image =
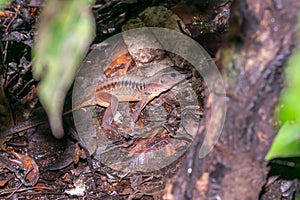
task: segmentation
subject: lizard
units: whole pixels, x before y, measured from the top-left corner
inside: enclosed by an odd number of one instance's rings
[[[90,94],[85,97],[86,100],[82,103],[76,106],[71,110],[64,113],[64,115],[88,106],[92,106],[96,105],[106,107],[102,122],[102,127],[105,129],[116,131],[115,127],[112,126],[113,117],[117,110],[119,102],[137,102],[135,106],[132,118],[134,122],[136,122],[141,112],[150,101],[162,93],[167,91],[179,83],[188,78],[192,75],[191,71],[180,68],[176,66],[172,66],[162,69],[153,75],[148,77],[131,74],[126,74],[122,76],[109,78],[99,83],[94,94]],[[0,132],[0,136],[16,133],[41,124],[46,122],[44,121],[39,121],[28,127],[28,123],[25,122],[25,126],[19,125]]]

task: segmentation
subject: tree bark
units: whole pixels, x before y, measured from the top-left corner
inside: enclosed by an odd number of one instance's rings
[[[198,135],[186,155],[182,166],[175,176],[168,179],[165,191],[166,199],[207,199],[220,197],[220,199],[258,199],[268,173],[267,163],[264,158],[276,134],[273,117],[275,106],[283,86],[283,66],[295,45],[295,40],[294,36],[299,5],[298,1],[264,0],[248,1],[245,1],[234,1],[231,8],[230,31],[225,38],[225,43],[218,53],[217,62],[221,69],[226,83],[227,97],[227,114],[222,134],[212,152],[206,158],[199,160],[198,154],[210,113],[210,102],[206,102],[206,118],[202,120]]]

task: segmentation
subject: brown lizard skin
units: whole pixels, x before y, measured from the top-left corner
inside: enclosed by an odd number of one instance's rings
[[[79,105],[74,107],[73,109],[64,113],[64,115],[76,110],[89,106],[96,105],[101,106],[106,108],[102,122],[102,127],[109,130],[117,131],[112,125],[113,117],[117,110],[119,102],[138,102],[135,107],[132,119],[136,122],[143,108],[154,98],[158,96],[163,92],[167,91],[192,75],[190,71],[181,69],[181,68],[174,66],[162,69],[152,76],[148,77],[140,76],[132,74],[128,74],[118,77],[109,78],[97,85],[96,94],[91,94],[85,97],[86,101]],[[25,122],[25,126],[19,125],[14,127],[0,132],[0,136],[16,133],[46,122],[44,119],[40,121],[34,122],[30,125]],[[95,96],[95,101],[90,99]]]

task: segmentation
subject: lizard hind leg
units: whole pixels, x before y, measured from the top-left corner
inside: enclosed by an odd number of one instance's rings
[[[102,92],[104,93],[98,93],[96,98],[96,104],[101,105],[105,105],[105,108],[107,105],[106,111],[105,109],[104,115],[102,121],[102,127],[107,130],[111,130],[112,131],[117,132],[117,128],[114,126],[112,124],[115,113],[116,114],[118,106],[118,101],[117,97],[108,93]]]

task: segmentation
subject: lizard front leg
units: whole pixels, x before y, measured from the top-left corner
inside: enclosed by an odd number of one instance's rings
[[[151,84],[151,86],[148,86],[145,90],[143,94],[143,96],[141,100],[137,103],[134,110],[133,117],[134,122],[136,122],[137,121],[139,116],[141,112],[148,103],[154,98],[160,94],[160,85],[158,84]]]

